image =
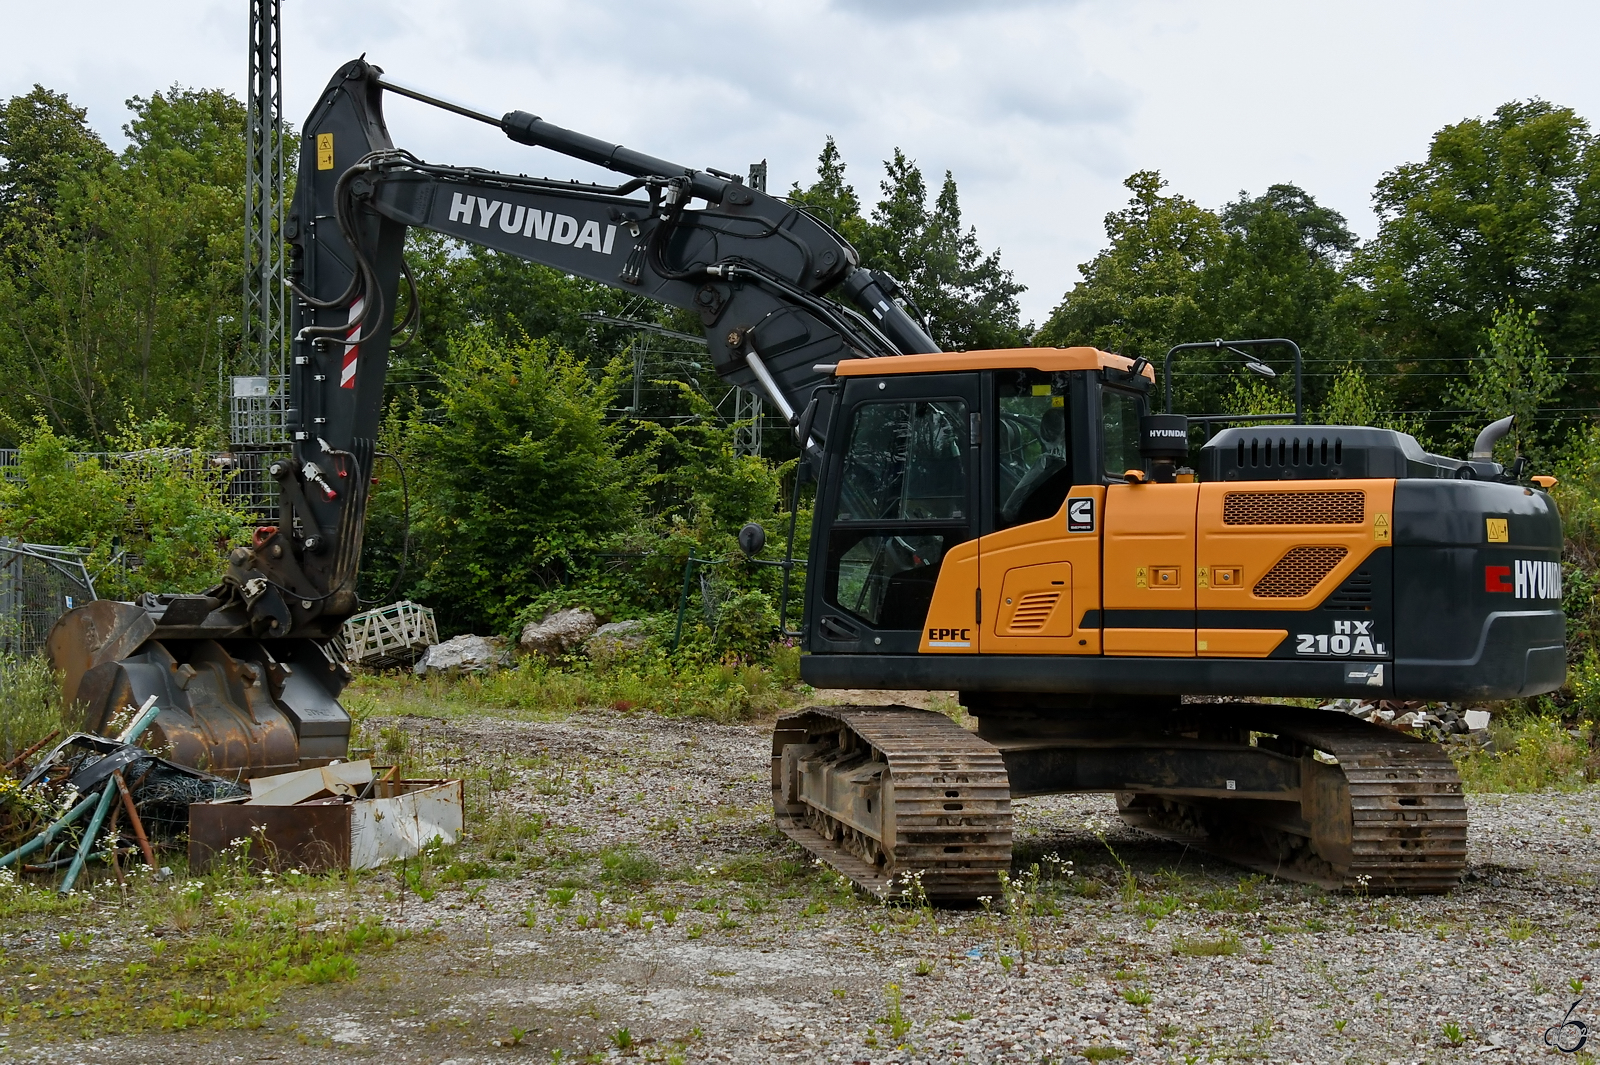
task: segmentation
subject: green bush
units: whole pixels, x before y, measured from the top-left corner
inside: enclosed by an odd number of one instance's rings
[[[58,680],[43,656],[19,656],[0,653],[0,763],[6,762],[53,731],[64,727]]]
[[[483,330],[457,335],[440,371],[445,384],[438,412],[415,414],[407,427],[406,452],[423,459],[414,474],[413,515],[423,569],[411,594],[434,605],[446,630],[506,631],[531,597],[569,582],[574,571],[635,522],[641,506],[639,463],[618,454],[616,427],[604,419],[617,382],[610,372],[596,381],[576,359],[545,341],[505,342]]]
[[[126,427],[113,440],[122,454],[107,466],[95,457],[76,458],[74,444],[40,421],[19,447],[19,482],[0,482],[0,536],[32,542],[84,548],[90,552],[87,563],[102,598],[128,598],[143,592],[198,592],[215,583],[221,573],[225,552],[243,533],[246,518],[226,501],[227,474],[212,465],[199,441],[184,439],[174,424],[160,419]],[[134,565],[110,566],[120,549],[134,560]]]
[[[766,594],[757,590],[750,590],[738,594],[722,605],[718,613],[713,643],[717,649],[747,661],[766,657],[777,630],[778,616],[773,604]]]

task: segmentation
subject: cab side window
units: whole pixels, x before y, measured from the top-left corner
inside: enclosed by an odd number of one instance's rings
[[[845,458],[837,519],[844,520],[963,519],[966,500],[965,459],[967,420],[966,406],[958,400],[930,400],[911,402],[875,402],[858,405]]]
[[[996,433],[995,523],[998,530],[1051,517],[1059,511],[1072,484],[1072,462],[1065,377],[1037,371],[1004,371],[996,375],[998,410]]]
[[[967,538],[970,522],[968,496],[970,434],[968,405],[959,399],[865,402],[854,407],[843,464],[837,508],[830,533],[827,599],[844,610],[879,629],[919,629],[931,601],[938,570],[949,547]]]
[[[1106,386],[1102,391],[1102,411],[1104,472],[1109,479],[1121,482],[1129,469],[1142,469],[1140,450],[1140,418],[1143,412],[1143,399],[1134,393]]]

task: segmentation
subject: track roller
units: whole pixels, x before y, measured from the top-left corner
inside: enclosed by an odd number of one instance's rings
[[[1428,894],[1448,892],[1460,882],[1467,856],[1467,813],[1461,782],[1453,764],[1439,744],[1336,713],[1292,707],[1236,704],[1222,707],[1197,706],[1209,728],[1223,723],[1235,729],[1241,743],[1300,759],[1301,767],[1297,801],[1266,801],[1173,794],[1152,788],[1117,792],[1119,810],[1127,824],[1164,838],[1194,846],[1279,878],[1319,884],[1327,888],[1390,893]]]
[[[1011,853],[1010,787],[1000,751],[939,713],[900,706],[876,707],[815,707],[779,718],[774,735],[772,763],[774,807],[778,828],[865,890],[883,898],[912,891],[915,882],[931,901],[958,902],[999,894],[999,873],[1009,868]]]

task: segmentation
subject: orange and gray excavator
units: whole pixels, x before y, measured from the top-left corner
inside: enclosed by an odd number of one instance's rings
[[[421,227],[698,313],[718,375],[766,397],[792,428],[817,492],[804,598],[802,678],[818,688],[957,690],[976,730],[929,711],[897,706],[818,706],[779,718],[771,744],[774,815],[783,831],[867,890],[889,894],[914,881],[930,899],[952,901],[992,894],[1011,859],[1012,797],[1066,792],[1112,792],[1127,823],[1283,878],[1378,891],[1441,892],[1457,884],[1466,862],[1466,813],[1459,777],[1439,744],[1316,705],[1329,700],[1501,700],[1554,691],[1565,679],[1560,520],[1543,480],[1490,459],[1510,420],[1487,427],[1467,460],[1426,453],[1410,435],[1378,428],[1302,424],[1296,357],[1297,409],[1290,425],[1207,416],[1231,424],[1193,449],[1190,420],[1171,412],[1171,358],[1194,346],[1235,350],[1261,370],[1263,341],[1178,345],[1166,360],[1167,413],[1152,413],[1154,365],[1087,347],[940,352],[894,277],[862,267],[856,249],[816,216],[722,171],[691,169],[556,126],[522,110],[495,117],[398,85],[361,59],[338,70],[303,126],[297,188],[286,229],[294,291],[289,456],[274,464],[281,514],[230,555],[222,582],[203,595],[149,595],[134,603],[97,602],[63,617],[49,648],[91,730],[153,694],[162,710],[148,736],[187,764],[259,775],[344,757],[350,739],[339,628],[351,613],[408,228]],[[509,138],[618,172],[618,185],[586,184],[429,163],[392,144],[381,106],[394,92],[500,128]]]

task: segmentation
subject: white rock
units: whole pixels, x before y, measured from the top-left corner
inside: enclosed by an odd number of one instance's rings
[[[1468,729],[1472,731],[1480,731],[1488,728],[1492,714],[1489,710],[1469,710],[1464,712],[1464,719]]]
[[[485,672],[510,664],[510,655],[501,637],[484,637],[466,634],[429,647],[424,655],[414,666],[414,672],[418,674],[460,672]]]
[[[642,649],[648,641],[648,633],[644,622],[639,620],[627,620],[601,625],[584,644],[585,650],[590,656],[602,658]]]
[[[570,653],[596,632],[599,623],[593,612],[580,608],[569,608],[546,615],[542,620],[530,623],[523,628],[518,642],[523,651],[548,657],[556,657]]]

